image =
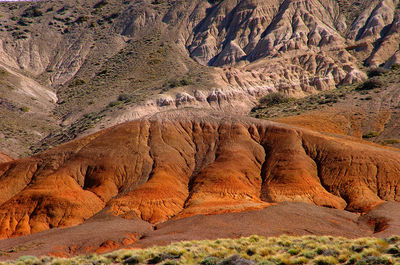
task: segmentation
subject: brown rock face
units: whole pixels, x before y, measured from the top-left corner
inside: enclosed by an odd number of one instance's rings
[[[329,136],[294,127],[271,122],[239,117],[222,116],[206,112],[188,110],[184,112],[168,112],[116,126],[78,140],[57,147],[33,157],[0,165],[0,236],[4,238],[33,233],[56,227],[62,227],[80,224],[107,206],[112,214],[128,218],[138,217],[145,221],[157,223],[173,218],[180,218],[198,214],[215,214],[259,209],[281,201],[299,201],[335,208],[363,212],[385,201],[399,201],[400,152],[333,136]]]
[[[3,163],[12,161],[12,159],[8,156],[0,152],[0,163]]]

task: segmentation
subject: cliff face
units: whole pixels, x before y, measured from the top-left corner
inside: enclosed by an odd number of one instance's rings
[[[400,152],[371,144],[357,142],[337,136],[330,136],[281,124],[241,117],[224,116],[194,110],[167,112],[113,127],[49,150],[33,157],[0,164],[0,203],[1,237],[6,238],[33,233],[56,227],[62,227],[80,224],[104,208],[113,214],[129,219],[138,217],[146,222],[157,223],[173,218],[181,218],[199,214],[216,214],[264,208],[281,201],[297,201],[358,212],[364,212],[385,201],[399,201]]]

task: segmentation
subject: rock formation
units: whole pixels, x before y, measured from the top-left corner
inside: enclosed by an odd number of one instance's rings
[[[181,218],[199,214],[215,214],[244,211],[264,208],[282,201],[300,201],[322,206],[359,212],[363,212],[385,201],[400,201],[398,192],[400,167],[400,152],[386,149],[364,142],[360,143],[343,137],[327,135],[277,123],[241,117],[229,116],[194,110],[166,112],[109,128],[92,135],[59,146],[32,157],[0,165],[0,234],[2,238],[34,233],[56,227],[63,227],[80,224],[106,207],[112,214],[126,218],[138,218],[153,223],[163,222],[173,218]]]

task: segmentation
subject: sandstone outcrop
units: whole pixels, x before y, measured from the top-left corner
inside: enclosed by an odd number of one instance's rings
[[[300,201],[322,206],[359,212],[363,212],[385,201],[400,201],[398,192],[400,168],[400,153],[396,150],[390,150],[366,143],[331,135],[326,135],[287,125],[248,118],[222,115],[188,109],[184,111],[174,111],[162,113],[109,128],[92,135],[59,146],[32,157],[0,165],[0,234],[2,238],[29,234],[57,227],[63,227],[80,224],[107,206],[112,214],[130,219],[138,218],[153,223],[157,223],[198,214],[218,214],[226,212],[237,212],[264,208],[282,201]]]

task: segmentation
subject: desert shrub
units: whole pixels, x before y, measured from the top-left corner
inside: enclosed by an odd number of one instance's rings
[[[235,255],[228,257],[229,258],[223,260],[222,262],[218,263],[218,265],[252,265],[255,263],[252,261],[248,260],[244,258],[242,258],[237,255]]]
[[[339,253],[337,250],[333,249],[329,248],[331,249],[327,249],[322,252],[322,255],[327,256],[332,256],[336,257],[340,254]]]
[[[388,69],[387,69],[383,67],[375,67],[377,68],[372,68],[367,71],[367,74],[369,78],[376,77],[376,76],[380,76],[388,72]]]
[[[82,85],[86,83],[85,80],[79,79],[77,79],[73,81],[69,86],[70,87],[74,87]]]
[[[393,64],[391,67],[392,70],[399,70],[400,68],[400,64]]]
[[[43,12],[36,7],[33,6],[28,8],[23,12],[22,16],[25,17],[39,17],[43,15]]]
[[[131,265],[135,264],[139,264],[140,263],[140,259],[138,257],[132,256],[130,257],[128,257],[123,260],[123,264]]]
[[[294,265],[306,264],[308,263],[308,259],[304,257],[300,257],[298,258],[297,258],[291,261],[291,264]]]
[[[101,8],[107,5],[109,3],[107,1],[103,0],[99,2],[94,5],[95,10],[96,9]]]
[[[256,264],[257,265],[275,265],[275,263],[267,260],[266,261],[262,261]]]
[[[151,258],[147,261],[147,264],[156,264],[161,262],[162,260],[163,262],[163,257],[161,255],[157,255]]]
[[[396,247],[392,247],[388,249],[386,253],[394,255],[392,254],[400,254],[400,249]]]
[[[356,90],[360,91],[365,90],[371,90],[373,89],[380,88],[385,85],[384,84],[381,80],[374,78],[373,78],[366,81],[357,87]]]
[[[288,252],[289,254],[294,256],[295,255],[299,254],[300,252],[300,250],[299,249],[291,248],[293,249],[289,249]]]
[[[393,236],[387,239],[388,243],[392,244],[396,243],[400,241],[400,236]]]
[[[315,265],[328,265],[337,264],[338,262],[338,260],[334,257],[330,256],[324,257],[326,256],[320,256],[322,257],[317,257],[314,262]]]
[[[125,101],[125,102],[130,100],[131,99],[130,95],[123,93],[118,96],[118,101]]]
[[[379,132],[373,131],[371,131],[367,133],[362,136],[363,138],[367,139],[371,138],[375,138],[375,137],[379,136]],[[354,250],[357,252],[359,251]]]
[[[81,16],[77,18],[74,22],[75,23],[80,24],[84,22],[88,21],[88,17],[84,16]]]
[[[289,100],[289,98],[283,94],[282,94],[278,92],[273,92],[263,97],[259,100],[260,104],[266,106],[272,106],[288,102]]]
[[[249,248],[246,250],[246,254],[249,256],[254,256],[252,255],[256,254],[256,250],[253,248]]]
[[[25,18],[22,18],[18,20],[17,24],[21,26],[27,26],[33,22]]]
[[[179,80],[172,80],[168,81],[166,85],[170,87],[171,88],[179,87],[184,86],[186,86],[190,84],[190,82],[186,79],[183,79]]]
[[[25,106],[23,106],[22,108],[21,106],[21,111],[25,112],[29,112],[30,111],[29,107]]]
[[[310,259],[314,258],[316,255],[317,254],[313,251],[307,251],[303,253],[302,252],[302,256],[303,256]]]
[[[363,251],[363,249],[367,246],[353,245],[351,247],[352,252],[353,251],[359,253]],[[368,138],[369,133],[370,134],[372,135],[377,132],[370,132],[367,134],[365,134],[365,137],[364,136],[363,134],[363,138],[367,138]],[[371,137],[373,136],[369,137],[370,138],[373,138]],[[374,135],[373,137],[375,137]]]
[[[381,257],[370,256],[369,257],[365,257],[355,263],[355,265],[390,265],[394,263],[386,257],[379,256]]]
[[[217,265],[220,260],[219,258],[215,257],[207,257],[201,261],[200,264],[203,265]]]
[[[120,104],[122,102],[118,101],[111,101],[108,105],[108,107],[114,107]]]

